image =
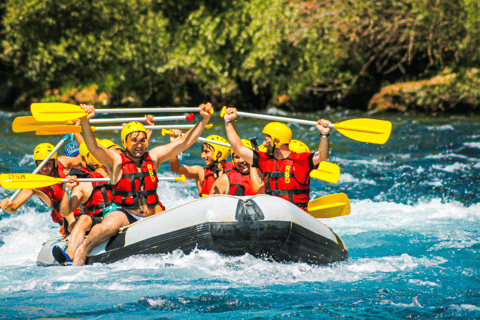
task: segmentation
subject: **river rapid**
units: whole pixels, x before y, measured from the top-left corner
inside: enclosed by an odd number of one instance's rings
[[[479,193],[480,161],[480,118],[461,116],[434,117],[407,115],[385,115],[346,111],[331,111],[315,114],[285,113],[273,110],[273,115],[312,120],[325,117],[335,123],[354,118],[372,118],[388,120],[393,123],[392,135],[385,145],[368,144],[348,139],[335,130],[330,134],[331,149],[329,161],[338,164],[341,169],[340,181],[335,185],[313,179],[311,198],[339,192],[345,192],[351,200],[351,215],[322,220],[345,241],[350,257],[347,261],[321,266],[299,263],[278,263],[255,258],[247,254],[237,257],[223,256],[211,251],[196,250],[188,255],[180,251],[164,255],[136,256],[111,264],[80,267],[40,267],[36,265],[37,254],[45,241],[58,235],[58,227],[52,222],[47,209],[39,199],[32,198],[15,214],[0,213],[0,319],[63,318],[104,319],[183,319],[187,318],[222,319],[275,319],[294,318],[327,319],[337,318],[356,319],[480,319],[480,197]],[[26,113],[0,113],[0,173],[34,171],[32,151],[38,143],[49,142],[56,145],[62,136],[37,136],[33,133],[13,133],[11,126],[14,117],[30,115]],[[197,192],[193,180],[186,183],[160,182],[159,196],[168,209],[196,198]],[[267,121],[239,118],[235,123],[242,138],[262,137],[261,131]],[[319,135],[315,128],[291,124],[294,137],[307,143],[313,151],[318,147]],[[199,142],[181,155],[181,161],[189,165],[202,164]],[[212,118],[213,128],[204,132],[203,137],[213,134],[225,135],[223,124],[217,113]],[[120,144],[120,132],[99,132],[99,138],[109,138]],[[167,138],[155,131],[151,146],[167,143]],[[172,176],[167,163],[163,163],[158,171],[163,175]],[[0,188],[0,198],[10,197],[13,191]]]

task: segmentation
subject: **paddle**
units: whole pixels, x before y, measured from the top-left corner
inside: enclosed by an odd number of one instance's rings
[[[382,120],[361,118],[359,119],[354,119],[348,120],[335,124],[330,124],[329,127],[335,129],[343,135],[353,140],[370,143],[379,144],[384,144],[389,138],[391,132],[392,126],[391,122]],[[288,122],[306,125],[315,126],[317,122],[311,121],[282,117],[249,113],[243,112],[237,112],[237,115],[246,117],[284,122]],[[221,112],[220,116],[223,118],[226,112],[226,107],[224,107]]]
[[[70,138],[73,142],[73,138],[70,134],[66,134],[54,148],[50,153],[36,168],[31,174],[35,174],[39,172],[45,165],[60,147]],[[21,189],[16,190],[14,194],[8,199],[11,203],[18,195],[21,191],[23,189],[19,188]],[[2,211],[0,208],[0,212]]]
[[[69,133],[78,133],[82,132],[81,126],[69,125],[59,125],[53,126],[41,127],[36,129],[36,135],[57,135]],[[145,126],[146,129],[167,129],[165,128],[172,129],[176,128],[179,129],[191,129],[196,125],[155,125],[153,126]],[[101,127],[91,127],[93,131],[107,131],[120,130],[124,127],[120,126],[103,126]],[[214,124],[209,124],[204,127],[209,130]]]
[[[338,165],[329,162],[323,161],[320,164],[318,169],[311,171],[310,176],[315,179],[322,180],[327,182],[334,183],[338,182],[340,175],[340,169]],[[225,146],[230,148],[232,145],[208,139],[201,137],[197,138],[199,141],[211,143],[220,145]],[[173,134],[172,130],[162,129],[162,136],[169,135]]]
[[[20,188],[21,189],[30,189],[39,188],[56,184],[69,181],[68,179],[56,178],[48,176],[38,174],[18,173],[12,173],[8,174],[0,174],[0,183],[3,188],[8,189]],[[185,183],[187,178],[183,175],[179,177],[158,177],[158,181],[181,181]],[[77,180],[80,182],[97,182],[104,181],[109,182],[111,178],[83,178]]]
[[[308,208],[309,214],[316,218],[330,218],[340,216],[344,216],[350,214],[351,209],[349,200],[346,194],[342,193],[338,193],[336,194],[329,195],[311,200],[308,204]]]
[[[15,132],[24,132],[35,131],[42,127],[48,126],[69,125],[74,124],[70,121],[60,121],[62,122],[54,121],[44,122],[36,120],[33,116],[27,116],[25,117],[19,117],[15,118],[12,124],[12,130]],[[146,121],[145,117],[139,117],[135,118],[131,118],[95,119],[90,119],[90,123],[119,123],[135,121],[144,122]],[[193,122],[194,116],[193,112],[190,115],[182,116],[153,117],[153,121],[160,121],[183,120],[188,120],[189,122]]]
[[[35,119],[39,121],[67,121],[77,119],[87,115],[87,114],[80,106],[64,103],[33,103],[31,106],[31,112]],[[118,109],[96,109],[95,112],[99,114],[129,113],[143,113],[147,114],[151,113],[186,112],[199,112],[199,107],[176,107],[174,108],[140,108]],[[213,108],[211,112],[213,115]]]

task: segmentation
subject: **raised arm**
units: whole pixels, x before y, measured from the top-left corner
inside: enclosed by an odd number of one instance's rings
[[[0,208],[6,212],[10,214],[12,214],[16,212],[18,208],[22,206],[33,194],[34,196],[34,189],[23,189],[17,196],[13,201],[11,201],[7,198],[3,199],[0,203]]]
[[[246,147],[242,144],[241,139],[238,135],[235,128],[233,122],[237,117],[237,110],[234,108],[227,108],[225,116],[224,114],[225,126],[228,140],[233,150],[233,153],[237,154],[247,162],[250,164],[253,164],[253,157],[254,151]]]
[[[193,166],[188,166],[180,163],[177,154],[170,159],[169,164],[170,170],[175,173],[181,175],[185,175],[186,179],[193,179],[197,180],[202,179],[203,181],[203,168],[197,165]],[[170,137],[170,142],[173,142],[180,138],[183,134],[181,130],[177,129],[172,129],[173,134]]]
[[[197,141],[203,131],[211,116],[211,110],[213,109],[212,104],[208,103],[200,105],[200,113],[202,118],[193,128],[188,131],[178,139],[166,145],[156,147],[149,152],[151,157],[155,160],[157,166],[161,163],[170,159],[187,149]]]
[[[315,153],[312,160],[314,165],[318,165],[320,162],[328,160],[329,156],[329,141],[328,137],[330,130],[328,126],[331,122],[327,120],[322,119],[317,121],[317,123],[316,127],[320,132],[320,138],[318,151],[316,152]]]
[[[121,163],[121,156],[115,152],[104,148],[99,146],[96,141],[95,136],[90,125],[89,119],[93,118],[95,114],[95,108],[90,105],[80,105],[88,114],[80,119],[81,123],[82,130],[82,134],[87,147],[96,159],[105,166],[106,166],[110,173],[112,171],[115,163]]]

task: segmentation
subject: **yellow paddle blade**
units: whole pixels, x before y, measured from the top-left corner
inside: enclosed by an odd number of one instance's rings
[[[65,125],[70,123],[64,121],[62,122],[51,121],[47,122],[41,122],[37,120],[32,116],[26,116],[24,117],[19,117],[15,118],[12,124],[12,128],[13,132],[24,132],[35,131],[40,128],[43,127],[53,125]]]
[[[384,144],[389,138],[391,132],[392,126],[391,122],[387,121],[374,119],[361,118],[359,119],[353,119],[334,124],[334,128],[339,132],[345,136],[353,140],[370,143],[380,144]]]
[[[30,189],[39,188],[56,184],[61,182],[61,179],[42,175],[38,174],[20,173],[13,173],[9,174],[0,174],[0,183],[3,188],[8,189]]]
[[[33,103],[31,106],[31,112],[34,118],[38,121],[45,122],[54,121],[59,122],[73,120],[88,115],[80,106],[64,103]]]
[[[69,125],[55,125],[57,126],[53,126],[41,127],[36,130],[36,135],[64,135],[70,133],[78,133],[82,132],[82,130],[81,126]]]
[[[337,183],[339,179],[340,175],[340,169],[338,165],[326,161],[322,161],[320,164],[318,169],[311,171],[310,176],[311,177],[316,179],[325,181],[331,183]]]
[[[330,218],[340,216],[348,215],[350,212],[350,203],[348,197],[343,193],[334,194],[325,196],[312,200],[308,204],[308,208],[309,214],[316,218]]]

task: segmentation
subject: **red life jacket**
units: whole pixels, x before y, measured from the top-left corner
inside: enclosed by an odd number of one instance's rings
[[[63,183],[48,186],[40,188],[39,189],[47,195],[51,201],[51,205],[52,209],[51,216],[53,221],[61,225],[63,222],[63,218],[59,212],[60,202],[62,198],[63,194]],[[61,178],[65,178],[66,177],[63,171],[64,167],[60,162],[56,161],[57,163],[57,169],[58,173]],[[78,208],[72,212],[76,215],[80,215],[81,213],[80,209]]]
[[[218,175],[216,179],[212,169],[208,167],[204,167],[204,178],[201,191],[200,192],[200,196],[203,197],[208,196],[214,183],[218,177]],[[233,169],[233,164],[230,162],[228,162],[224,164],[224,169],[223,167],[224,172],[228,171]]]
[[[249,175],[245,175],[240,172],[235,168],[226,172],[228,177],[230,186],[229,187],[228,195],[243,196],[248,196],[257,194],[254,191]]]
[[[139,209],[139,199],[145,197],[150,207],[154,207],[158,204],[165,210],[157,195],[158,181],[157,173],[152,160],[147,151],[143,157],[141,165],[141,172],[138,172],[137,168],[131,159],[130,159],[123,153],[121,154],[122,160],[122,175],[117,184],[112,186],[113,192],[113,202],[121,206],[126,209]]]
[[[265,193],[271,195],[278,196],[295,204],[307,212],[307,210],[309,200],[310,182],[309,172],[315,168],[312,161],[313,154],[309,153],[297,153],[293,152],[285,159],[279,159],[271,158],[264,152],[258,152],[258,166],[262,171],[264,175]]]
[[[107,182],[92,182],[93,186],[93,189],[91,194],[87,201],[83,204],[83,208],[82,213],[92,216],[96,216],[103,217],[103,209],[104,209],[112,204],[113,195],[112,190],[112,186]],[[91,178],[104,178],[102,175],[96,172],[92,172],[88,174]]]

